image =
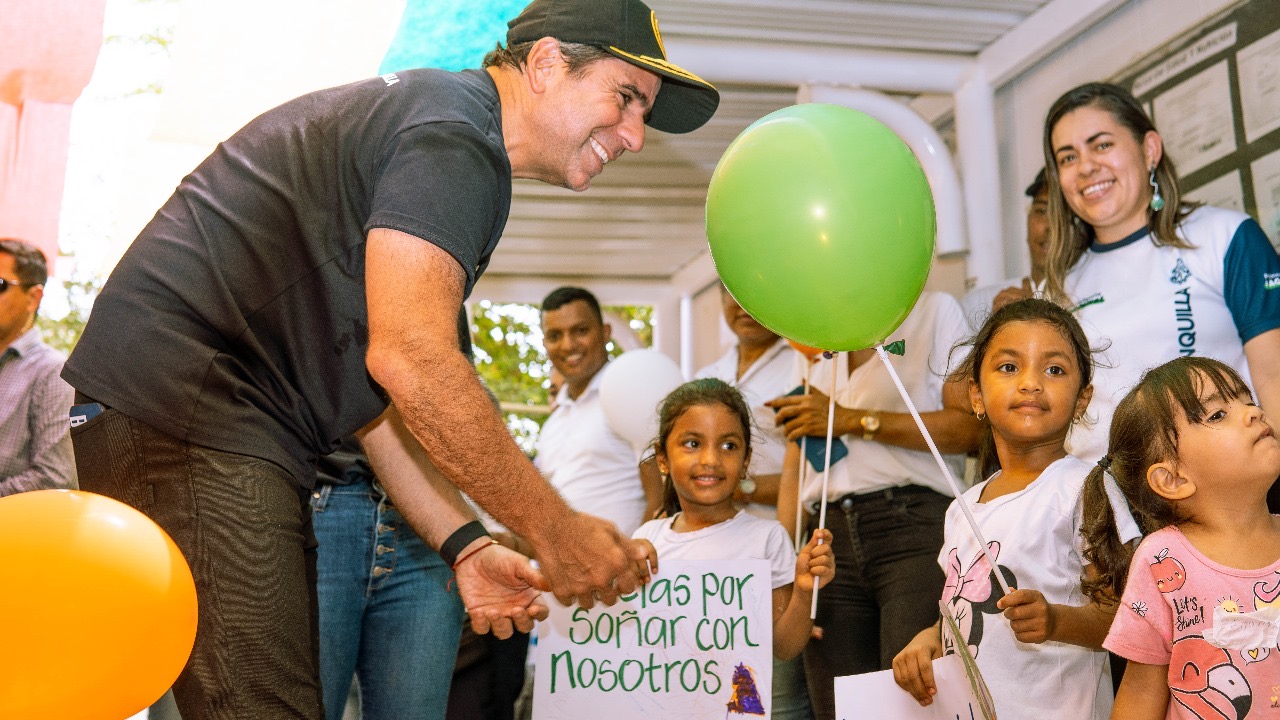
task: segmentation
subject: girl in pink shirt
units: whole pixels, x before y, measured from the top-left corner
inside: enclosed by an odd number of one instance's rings
[[[1101,596],[1122,593],[1122,603],[1103,646],[1130,660],[1115,702],[1112,719],[1137,720],[1148,718],[1227,719],[1280,717],[1280,517],[1269,514],[1265,495],[1280,473],[1280,444],[1241,377],[1226,364],[1207,358],[1187,355],[1148,371],[1117,407],[1110,430],[1109,452],[1098,464],[1112,473],[1147,536],[1132,555],[1114,536],[1114,522],[1104,494],[1086,489],[1086,540],[1099,579],[1087,588]]]

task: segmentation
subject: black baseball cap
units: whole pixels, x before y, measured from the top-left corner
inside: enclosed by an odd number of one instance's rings
[[[638,0],[535,0],[508,24],[507,45],[531,42],[550,36],[562,41],[597,46],[624,61],[655,73],[664,78],[646,124],[656,129],[672,133],[687,133],[700,127],[714,114],[719,102],[719,92],[709,83],[690,72],[667,61],[656,15],[645,3]]]
[[[1042,167],[1031,184],[1025,190],[1025,196],[1033,198],[1047,187],[1046,170]]]

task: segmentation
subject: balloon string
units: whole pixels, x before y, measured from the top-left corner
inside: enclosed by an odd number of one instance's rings
[[[1008,594],[1010,590],[989,550],[979,527],[968,505],[963,498],[963,492],[948,466],[943,459],[912,401],[890,361],[887,353],[882,344],[876,346],[877,353],[882,360],[922,434],[934,458],[954,493],[956,502],[960,508],[978,544],[983,555],[990,565],[996,580],[1004,593]]]
[[[822,479],[821,496],[818,528],[824,530],[827,506],[827,499],[833,440],[835,401],[837,374],[837,357],[833,356],[830,361],[832,366],[827,425],[826,446]],[[815,574],[811,610],[811,620],[816,619],[819,589],[819,579]]]
[[[797,477],[796,502],[796,513],[794,529],[794,537],[795,551],[797,555],[803,545],[802,539],[804,530],[802,521],[803,503],[803,497],[802,493],[806,485],[808,471],[807,454],[807,436],[802,436],[800,443],[800,465]],[[806,357],[806,367],[803,381],[804,395],[809,395],[810,384],[809,379],[812,366]]]

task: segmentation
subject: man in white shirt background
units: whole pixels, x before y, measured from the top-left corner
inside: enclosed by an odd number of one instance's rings
[[[629,536],[643,521],[647,502],[635,451],[629,442],[610,428],[601,403],[600,388],[608,358],[607,348],[612,328],[604,322],[598,299],[586,289],[564,286],[549,293],[542,303],[541,325],[545,349],[554,369],[562,375],[565,381],[554,401],[556,409],[546,421],[538,438],[535,465],[574,509],[613,521],[623,535]]]

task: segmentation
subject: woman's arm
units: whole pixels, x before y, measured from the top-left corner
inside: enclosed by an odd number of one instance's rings
[[[1243,345],[1258,404],[1262,407],[1273,425],[1280,420],[1280,328],[1275,328],[1254,337]]]
[[[968,403],[965,380],[949,380],[943,387],[943,409],[919,414],[940,452],[949,454],[966,453],[976,449],[980,438],[981,424],[973,415]],[[882,412],[871,409],[847,408],[838,404],[835,408],[834,435],[863,436],[862,418],[872,411],[879,416],[880,427],[874,436],[875,441],[912,450],[928,451],[928,445],[911,415],[904,412]],[[826,438],[830,397],[811,387],[809,395],[784,396],[765,403],[777,410],[777,424],[782,427],[788,440],[793,441],[805,436]]]

